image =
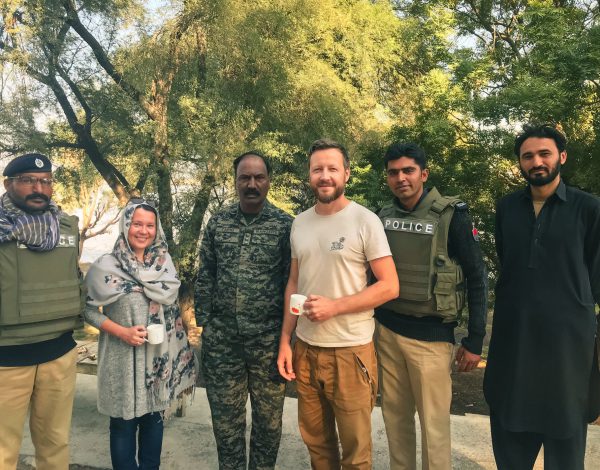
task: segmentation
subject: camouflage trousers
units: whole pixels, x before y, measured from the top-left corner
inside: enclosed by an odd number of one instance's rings
[[[202,369],[212,417],[213,429],[217,446],[220,470],[246,470],[246,444],[245,439],[246,417],[246,402],[249,394],[252,412],[252,423],[250,439],[250,452],[248,468],[252,470],[261,470],[274,469],[277,457],[281,435],[285,385],[277,370],[276,364],[280,334],[279,330],[265,333],[259,337],[247,338],[233,335],[226,328],[206,326],[202,336]]]

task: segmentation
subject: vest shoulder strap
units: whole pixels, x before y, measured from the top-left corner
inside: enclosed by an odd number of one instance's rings
[[[450,196],[441,196],[434,201],[430,209],[430,213],[435,214],[439,221],[439,228],[440,232],[437,244],[436,251],[437,256],[447,258],[447,251],[448,233],[451,219],[457,206],[463,202],[458,197]]]
[[[459,198],[452,196],[441,196],[435,200],[432,204],[430,211],[440,216],[448,207],[455,207],[462,202]]]
[[[63,212],[62,212],[59,219],[61,223],[67,226],[68,227],[77,227],[78,225],[78,217],[74,215],[69,215]]]

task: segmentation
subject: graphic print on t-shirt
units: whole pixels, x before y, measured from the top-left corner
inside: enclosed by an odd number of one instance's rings
[[[335,241],[331,242],[331,244],[330,251],[341,250],[344,248],[343,242],[345,241],[345,237],[340,237],[338,241]]]

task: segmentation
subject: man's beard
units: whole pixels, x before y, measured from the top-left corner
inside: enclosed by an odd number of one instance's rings
[[[527,174],[520,166],[520,170],[523,177],[528,181],[530,185],[535,186],[543,186],[552,182],[559,175],[561,167],[560,159],[555,166],[551,168],[547,175],[539,175],[539,176]],[[531,173],[535,168],[530,170]]]
[[[332,202],[336,200],[344,194],[345,187],[343,186],[339,187],[334,185],[334,191],[332,195],[324,196],[320,195],[319,191],[319,186],[315,187],[317,188],[313,188],[313,191],[317,200],[322,203],[327,204]],[[331,187],[330,185],[325,187]]]

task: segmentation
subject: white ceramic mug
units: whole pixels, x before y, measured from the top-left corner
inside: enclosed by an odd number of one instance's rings
[[[292,294],[290,298],[290,313],[297,315],[301,315],[304,313],[303,304],[306,302],[307,298],[305,295],[299,294]]]
[[[164,338],[165,329],[163,324],[152,324],[147,326],[146,330],[147,332],[147,336],[146,341],[151,344],[159,344],[163,342]]]

